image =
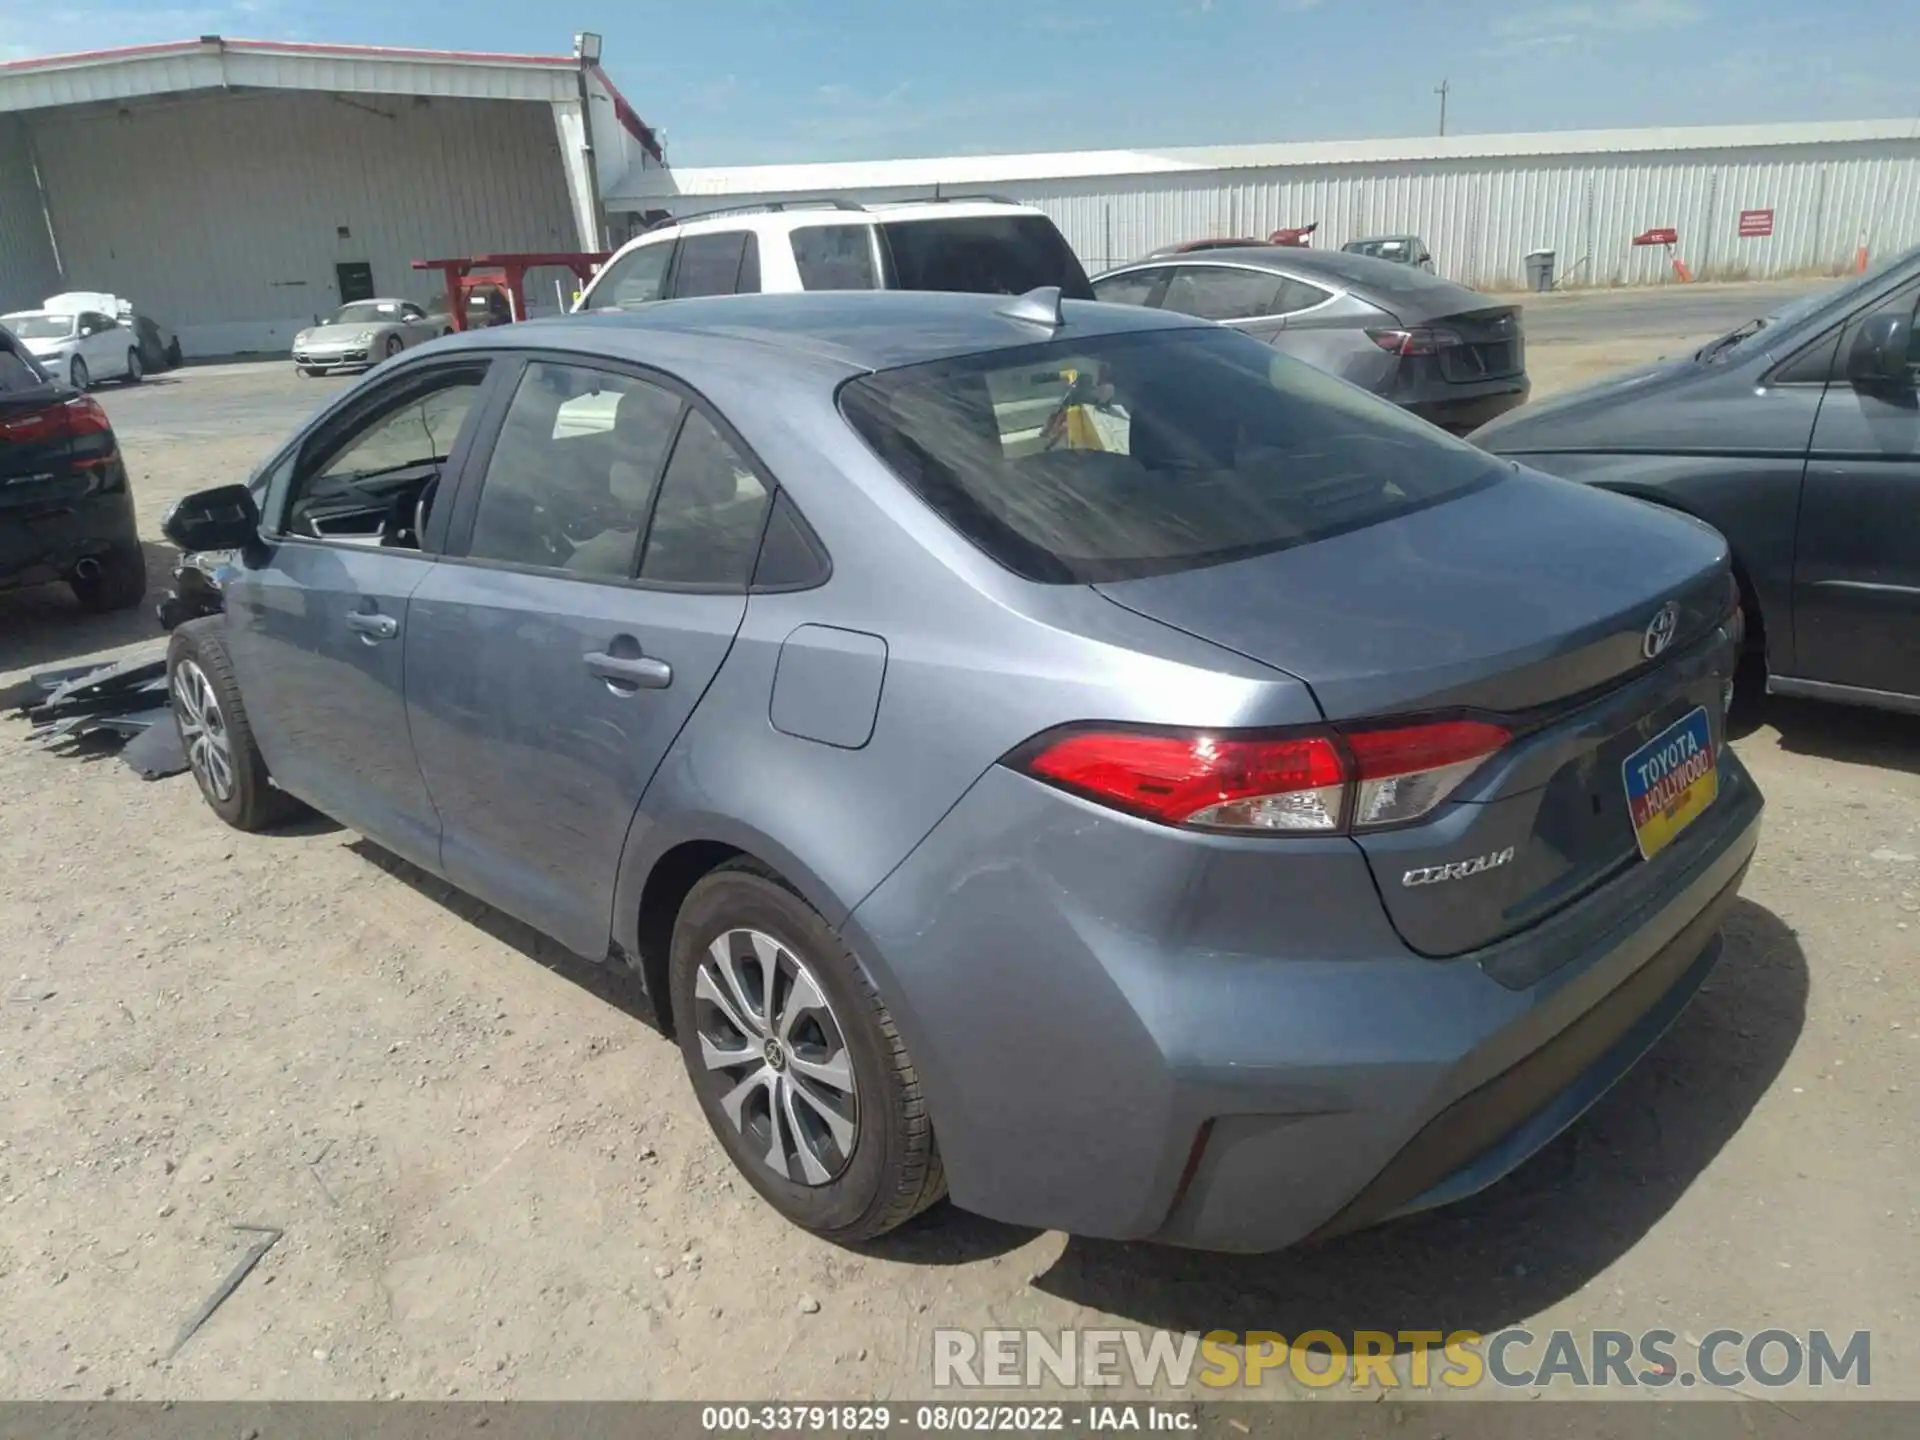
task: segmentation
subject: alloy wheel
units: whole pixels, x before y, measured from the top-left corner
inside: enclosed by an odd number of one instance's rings
[[[714,940],[700,963],[694,985],[696,1030],[705,1077],[725,1115],[759,1161],[788,1182],[812,1186],[827,1185],[848,1165],[858,1139],[859,1109],[852,1059],[843,1030],[823,989],[806,963],[787,946],[759,930],[733,929]]]
[[[218,700],[205,674],[194,661],[182,659],[175,666],[172,689],[181,738],[190,767],[211,796],[224,803],[234,795],[235,771],[231,742]]]

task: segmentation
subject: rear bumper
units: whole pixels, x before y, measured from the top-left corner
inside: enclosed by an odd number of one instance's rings
[[[16,509],[0,507],[0,589],[62,580],[80,559],[103,555],[119,546],[139,543],[131,493],[121,476],[119,487],[46,507]]]
[[[1509,380],[1457,387],[1472,393],[1434,396],[1429,388],[1420,398],[1403,401],[1404,408],[1434,424],[1458,434],[1465,434],[1524,404],[1530,395],[1530,383],[1524,375]]]
[[[1365,863],[1350,840],[1275,842],[1182,834],[1114,815],[1004,770],[990,771],[908,860],[850,916],[846,933],[872,969],[920,1066],[955,1203],[1003,1220],[1113,1238],[1150,1238],[1213,1250],[1264,1251],[1464,1197],[1513,1169],[1590,1106],[1672,1022],[1717,956],[1716,933],[1754,851],[1763,801],[1730,752],[1720,800],[1634,884],[1611,884],[1492,951],[1433,961],[1410,953],[1389,927]],[[1550,961],[1515,963],[1527,947],[1549,954]]]

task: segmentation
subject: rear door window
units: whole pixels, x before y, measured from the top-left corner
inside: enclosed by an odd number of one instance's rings
[[[1169,284],[1160,308],[1200,318],[1223,321],[1264,317],[1277,314],[1285,278],[1269,271],[1223,266],[1192,265],[1179,267]]]
[[[890,289],[1019,295],[1040,287],[1057,286],[1067,298],[1092,299],[1094,294],[1083,269],[1064,238],[1049,219],[1036,213],[893,221],[880,226],[888,254]]]
[[[821,225],[798,228],[790,234],[795,262],[804,290],[868,290],[876,288],[872,228],[865,225]]]
[[[1063,341],[883,372],[846,384],[840,398],[845,417],[909,488],[971,541],[1018,575],[1050,583],[1097,583],[1221,563],[1377,524],[1497,482],[1505,471],[1492,457],[1427,425],[1399,409],[1234,330],[1209,326]]]
[[[749,236],[747,232],[737,231],[687,236],[681,239],[671,287],[672,297],[679,298],[737,293]],[[757,289],[757,256],[756,252],[755,283]]]
[[[688,413],[660,488],[659,501],[648,531],[640,579],[664,585],[744,590],[752,574],[771,501],[771,489],[705,415],[695,409]]]
[[[637,378],[568,365],[536,361],[525,368],[486,466],[467,552],[469,558],[568,571],[579,576],[630,579],[659,472],[682,408],[676,394]]]
[[[1103,278],[1093,283],[1095,298],[1103,302],[1146,306],[1153,303],[1153,296],[1167,280],[1171,272],[1167,267],[1155,267]]]

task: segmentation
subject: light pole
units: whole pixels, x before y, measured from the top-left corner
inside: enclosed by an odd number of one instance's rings
[[[1438,134],[1443,137],[1447,134],[1446,126],[1447,105],[1450,88],[1449,80],[1443,78],[1442,82],[1434,90],[1440,101]]]
[[[579,32],[574,37],[577,83],[582,133],[581,149],[588,180],[592,215],[592,234],[582,238],[589,247],[596,252],[608,249],[607,221],[601,194],[596,150],[593,139],[593,120],[589,76],[602,57],[602,36],[592,32]]]

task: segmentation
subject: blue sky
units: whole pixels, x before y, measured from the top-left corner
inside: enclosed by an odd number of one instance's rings
[[[1920,4],[1905,0],[1152,0],[570,0],[207,0],[0,0],[0,58],[202,35],[564,53],[576,27],[605,35],[607,69],[682,165],[1000,151],[1125,147],[1433,133],[1441,78],[1451,81],[1450,132],[1920,116]]]

